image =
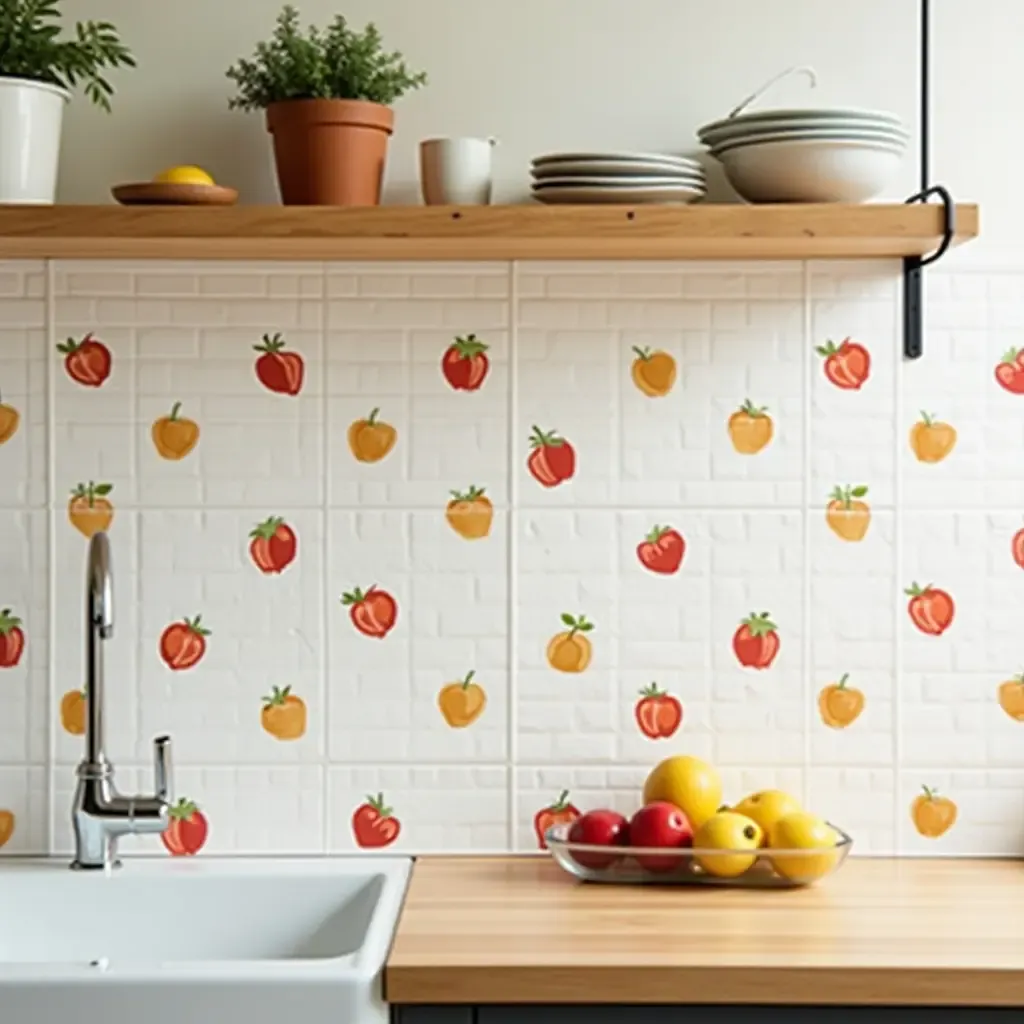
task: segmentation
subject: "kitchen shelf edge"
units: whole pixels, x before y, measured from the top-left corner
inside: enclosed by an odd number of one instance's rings
[[[822,204],[758,206],[703,204],[689,207],[645,206],[558,206],[517,205],[478,207],[387,206],[367,208],[240,206],[226,208],[86,206],[0,207],[0,259],[339,260],[662,260],[888,258],[925,255],[937,248],[942,236],[942,207],[928,204]],[[976,238],[980,226],[977,205],[958,204],[954,245]]]

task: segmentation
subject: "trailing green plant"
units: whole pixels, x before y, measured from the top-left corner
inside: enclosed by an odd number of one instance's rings
[[[270,40],[258,44],[251,58],[241,59],[225,73],[237,85],[238,95],[229,101],[229,108],[247,110],[263,109],[276,102],[303,99],[346,99],[363,100],[389,105],[405,93],[426,84],[427,74],[409,70],[400,53],[383,51],[380,32],[372,22],[361,33],[351,28],[343,15],[337,15],[324,30],[310,25],[303,34],[297,9],[289,4],[281,10]]]
[[[122,44],[114,25],[105,21],[76,22],[73,38],[62,38],[60,0],[0,0],[0,77],[21,78],[72,89],[81,84],[86,97],[108,112],[114,90],[105,76],[106,71],[120,67],[135,67],[135,61],[127,47]]]

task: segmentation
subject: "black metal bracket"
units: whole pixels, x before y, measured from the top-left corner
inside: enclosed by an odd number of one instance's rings
[[[905,257],[903,261],[903,354],[907,360],[919,359],[923,353],[923,268],[939,260],[949,248],[955,235],[955,204],[948,190],[940,185],[928,187],[907,199],[906,203],[927,202],[934,196],[940,198],[943,209],[943,234],[939,245],[935,252],[925,257],[915,256]]]

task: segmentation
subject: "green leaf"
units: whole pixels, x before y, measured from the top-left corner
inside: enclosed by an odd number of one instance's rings
[[[869,490],[867,486],[861,485],[853,488],[850,493],[855,498],[860,498],[866,496]]]
[[[426,83],[426,73],[410,71],[399,52],[384,52],[379,31],[372,22],[360,32],[350,28],[345,17],[339,14],[323,29],[311,25],[303,32],[297,9],[289,3],[280,12],[270,39],[259,43],[250,57],[239,59],[225,74],[237,86],[237,95],[229,101],[229,108],[247,110],[263,109],[273,103],[296,99],[356,99],[389,105],[405,93]]]
[[[104,75],[105,71],[122,67],[135,67],[135,61],[130,52],[120,41],[115,27],[110,22],[77,22],[70,37],[63,37],[62,17],[59,0],[1,0],[0,5],[0,77],[18,77],[71,89],[81,84],[87,98],[109,112],[113,88]]]
[[[568,613],[562,613],[560,617],[562,622],[566,625],[570,627],[575,627],[576,623],[575,617]]]

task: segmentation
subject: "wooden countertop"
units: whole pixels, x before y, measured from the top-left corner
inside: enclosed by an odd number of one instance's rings
[[[385,976],[386,999],[397,1004],[490,1003],[691,1003],[1024,1006],[1024,861],[851,859],[838,873],[817,887],[798,890],[729,890],[706,887],[623,887],[577,884],[546,858],[422,858],[416,863]]]

